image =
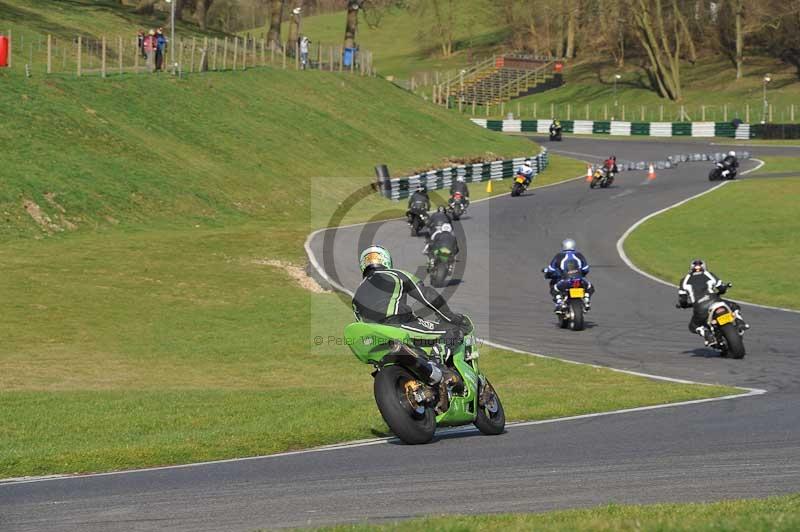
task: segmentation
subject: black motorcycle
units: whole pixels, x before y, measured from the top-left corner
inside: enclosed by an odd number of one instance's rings
[[[424,207],[416,207],[412,206],[407,212],[407,220],[411,230],[411,236],[414,237],[419,236],[421,230],[426,227],[429,217],[427,212]]]
[[[448,203],[448,209],[450,217],[454,220],[458,220],[465,214],[468,204],[468,200],[459,192],[454,192]]]
[[[721,180],[726,179],[730,180],[735,179],[737,173],[735,168],[729,168],[721,162],[716,162],[714,168],[710,172],[708,176],[709,181]]]
[[[561,141],[562,139],[562,130],[559,126],[559,128],[555,128],[551,127],[549,133],[550,137],[550,141]]]
[[[596,169],[592,176],[590,183],[590,188],[593,189],[599,186],[601,188],[608,188],[612,184],[614,180],[614,176],[613,172],[609,172],[606,167],[601,167]]]
[[[706,327],[712,332],[713,340],[709,347],[720,351],[722,356],[737,359],[743,358],[746,353],[743,341],[743,334],[750,326],[746,326],[737,309],[732,308],[731,304],[723,299],[718,293],[705,295],[698,303],[706,307]],[[727,287],[733,286],[728,282]],[[675,305],[680,309],[680,305]]]

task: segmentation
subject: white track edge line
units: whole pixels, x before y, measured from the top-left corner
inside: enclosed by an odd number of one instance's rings
[[[649,279],[666,286],[676,288],[676,285],[642,270],[634,264],[624,251],[624,244],[627,238],[639,227],[644,223],[657,216],[666,212],[712,192],[726,185],[736,181],[724,181],[719,184],[698,194],[694,195],[648,215],[640,219],[627,229],[617,241],[616,246],[618,254],[625,264],[631,269],[637,273]],[[780,307],[764,305],[735,299],[730,300],[740,304],[770,310],[774,310],[792,313],[800,313],[798,310]],[[758,161],[759,165],[740,174],[745,175],[758,170],[765,165],[764,161],[753,157],[753,161]]]

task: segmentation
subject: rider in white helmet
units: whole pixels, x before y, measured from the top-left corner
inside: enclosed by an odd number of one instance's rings
[[[359,258],[359,263],[363,278],[353,297],[352,305],[355,318],[359,321],[395,326],[414,332],[440,335],[440,339],[434,349],[446,362],[452,347],[458,345],[463,339],[462,325],[467,322],[462,315],[452,312],[441,295],[435,290],[425,285],[413,274],[394,268],[391,255],[388,250],[378,245],[372,245],[362,251]],[[429,384],[435,384],[442,380],[442,367],[434,361],[429,361]],[[423,306],[419,314],[415,313],[407,300],[408,295]],[[401,346],[410,350],[419,356],[427,358],[424,351],[414,346]]]
[[[534,175],[534,171],[531,159],[526,159],[522,165],[517,170],[517,175],[522,175],[525,179],[525,184],[526,186],[530,185]]]
[[[721,162],[724,168],[722,175],[724,177],[735,177],[739,166],[739,163],[736,157],[736,152],[731,149]]]

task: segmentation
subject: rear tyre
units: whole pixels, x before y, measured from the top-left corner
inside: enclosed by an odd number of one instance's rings
[[[484,384],[479,391],[479,402],[476,416],[474,424],[483,434],[490,435],[497,435],[504,432],[505,422],[504,410],[499,397],[487,379],[485,386]]]
[[[522,192],[522,187],[523,186],[518,183],[514,183],[513,188],[512,186],[511,197],[515,197],[519,196]]]
[[[596,188],[597,184],[597,179],[593,178],[592,179],[590,183],[590,189],[592,189]]]
[[[443,262],[439,262],[434,266],[434,270],[431,274],[431,282],[434,287],[441,287],[445,285],[445,281],[448,273],[449,268],[447,264]]]
[[[419,217],[415,217],[411,225],[411,236],[414,237],[418,236],[421,228],[421,221]]]
[[[577,299],[571,299],[569,303],[572,313],[572,319],[570,322],[570,329],[577,331],[583,330],[584,326],[584,310],[582,301]]]
[[[430,442],[433,438],[436,426],[435,414],[431,408],[421,406],[413,402],[406,391],[407,384],[417,380],[401,367],[392,365],[385,367],[375,374],[374,389],[374,394],[377,405],[384,420],[395,435],[406,444],[422,444]]]
[[[727,324],[722,327],[722,333],[725,338],[727,346],[727,357],[735,359],[741,359],[746,355],[742,337],[739,334],[734,324]]]

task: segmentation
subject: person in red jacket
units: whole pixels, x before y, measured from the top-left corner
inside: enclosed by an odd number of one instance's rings
[[[144,38],[143,44],[143,48],[147,58],[147,67],[149,72],[153,72],[155,68],[155,55],[158,45],[155,31],[151,29]]]

